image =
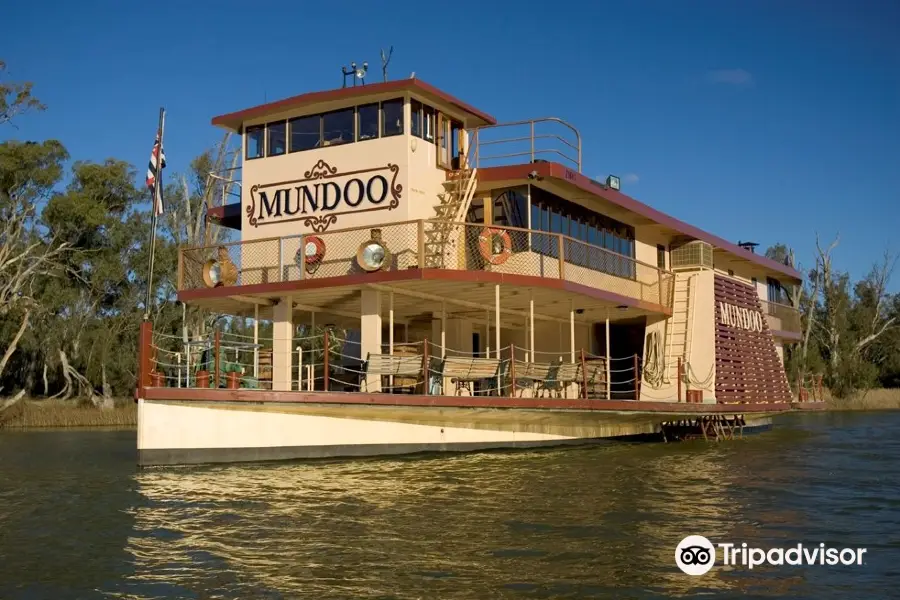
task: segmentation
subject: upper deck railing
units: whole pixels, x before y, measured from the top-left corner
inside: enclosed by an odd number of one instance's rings
[[[527,158],[529,163],[539,160],[559,162],[580,172],[582,168],[582,150],[580,133],[575,127],[563,120],[555,117],[543,118],[503,123],[471,129],[475,166],[478,168],[522,163]]]
[[[237,286],[336,277],[365,273],[358,263],[357,255],[362,245],[372,239],[374,230],[378,230],[388,252],[382,270],[394,271],[431,268],[460,271],[489,271],[498,273],[559,279],[671,309],[674,275],[657,267],[562,234],[507,227],[488,231],[480,224],[418,220],[331,231],[312,235],[301,235],[228,243],[210,247],[182,248],[179,254],[178,289],[182,291],[208,287],[218,282],[209,278],[209,266],[219,264],[217,276],[226,285]],[[432,233],[438,227],[447,232],[436,247]]]

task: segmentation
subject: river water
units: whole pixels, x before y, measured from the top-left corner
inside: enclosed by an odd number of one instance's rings
[[[321,462],[137,469],[134,431],[64,431],[0,432],[0,599],[112,598],[637,598],[684,597],[899,598],[900,586],[900,412],[791,415],[777,419],[773,430],[728,443],[618,444],[593,448]],[[716,566],[707,574],[692,578],[675,567],[675,546],[689,534],[767,549],[797,545],[867,548],[862,566]]]

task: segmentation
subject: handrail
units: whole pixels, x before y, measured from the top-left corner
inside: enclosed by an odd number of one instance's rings
[[[532,163],[540,154],[556,154],[574,164],[578,172],[582,172],[582,154],[581,135],[577,128],[562,119],[555,117],[544,117],[535,119],[515,121],[477,127],[472,129],[475,144],[475,158],[476,166],[480,166],[481,160],[493,160],[523,156],[530,156]],[[521,126],[528,125],[530,129],[529,135],[495,140],[482,140],[482,132],[490,130]],[[488,156],[483,156],[480,150],[481,146],[522,143],[523,142],[530,142],[530,149],[526,151],[520,151]],[[557,134],[535,134],[535,126],[540,123],[556,123],[568,128],[575,136],[575,143]],[[570,156],[555,148],[540,148],[535,140],[549,140],[560,141],[577,152],[577,157]]]
[[[623,259],[631,263],[652,269],[664,275],[675,275],[672,271],[660,268],[656,265],[644,262],[632,257],[615,252],[606,248],[589,243],[562,233],[509,226],[504,226],[500,229],[559,238],[587,246],[619,259]],[[325,235],[329,236],[356,231],[405,225],[417,223],[432,224],[450,223],[455,226],[472,227],[492,227],[484,224],[434,219],[410,220],[360,226],[331,230],[317,235]],[[214,248],[238,246],[244,244],[249,244],[275,241],[285,239],[299,239],[306,235],[312,235],[308,233],[255,239],[229,242],[207,246],[180,247],[180,251],[203,250]]]
[[[215,185],[221,187],[221,199],[222,205],[226,204],[226,196],[236,197],[240,200],[242,193],[242,181],[232,176],[234,172],[240,172],[242,167],[239,166],[235,167],[231,167],[208,172],[207,177],[207,190]],[[232,186],[237,186],[237,191],[232,190]],[[216,198],[214,193],[213,199]]]

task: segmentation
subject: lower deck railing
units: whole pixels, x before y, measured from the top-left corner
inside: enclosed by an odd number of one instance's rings
[[[142,335],[141,377],[145,387],[216,389],[407,394],[457,396],[486,396],[620,400],[638,400],[641,394],[641,358],[637,355],[614,357],[599,356],[581,348],[562,351],[529,351],[513,344],[479,353],[463,352],[441,346],[427,339],[383,345],[379,353],[361,352],[360,343],[339,332],[325,331],[321,334],[292,338],[289,345],[273,339],[263,340],[239,333],[218,331],[207,338],[185,344],[181,338],[160,334]],[[289,356],[278,356],[277,346],[292,348]]]

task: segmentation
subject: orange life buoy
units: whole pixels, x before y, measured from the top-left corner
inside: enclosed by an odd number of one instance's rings
[[[325,253],[325,245],[322,239],[316,236],[307,236],[303,238],[303,246],[297,252],[296,258],[298,263],[300,262],[300,256],[304,257],[303,261],[308,265],[316,264],[321,261]]]
[[[511,240],[509,234],[505,230],[486,227],[481,232],[479,236],[479,249],[482,256],[486,261],[493,265],[499,265],[504,263],[509,257],[511,253]]]

